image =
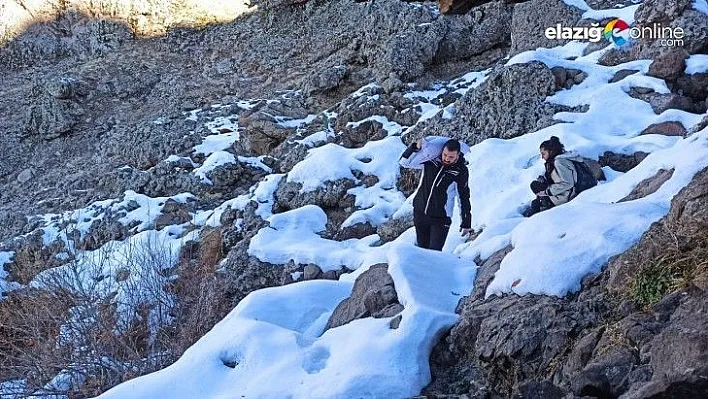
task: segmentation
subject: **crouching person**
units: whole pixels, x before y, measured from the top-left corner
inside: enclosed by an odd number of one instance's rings
[[[564,146],[556,136],[552,136],[549,140],[544,141],[539,148],[541,156],[545,163],[545,173],[537,178],[529,187],[536,196],[528,209],[523,212],[523,216],[528,217],[537,213],[568,202],[584,190],[597,184],[597,181],[580,156],[565,151]]]
[[[399,160],[400,165],[407,168],[422,169],[421,179],[413,201],[414,215],[414,223],[416,231],[417,243],[419,247],[437,250],[442,250],[449,232],[455,195],[459,195],[462,220],[460,230],[463,236],[470,232],[471,220],[470,190],[468,185],[469,173],[463,153],[463,149],[470,149],[456,140],[441,137],[429,136],[410,145],[402,155]]]

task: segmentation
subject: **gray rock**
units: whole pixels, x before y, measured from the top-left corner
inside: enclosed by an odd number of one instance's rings
[[[338,231],[334,233],[333,237],[335,240],[342,241],[354,238],[358,239],[366,237],[377,233],[377,229],[368,222],[364,223],[358,223],[345,227],[341,227]]]
[[[370,120],[361,123],[354,127],[348,127],[343,130],[339,136],[340,142],[341,145],[348,148],[360,148],[370,141],[379,140],[387,136],[387,132],[383,128],[382,123]]]
[[[437,52],[446,30],[443,24],[439,23],[432,23],[428,24],[419,24],[402,33],[391,37],[386,46],[387,51],[383,55],[382,63],[384,75],[379,77],[380,82],[388,77],[390,73],[394,73],[405,81],[409,81],[421,76],[432,62]]]
[[[530,381],[521,384],[516,387],[516,391],[512,398],[517,399],[530,399],[535,398],[560,399],[565,397],[566,392],[549,381]]]
[[[596,180],[601,181],[606,180],[606,178],[602,169],[600,162],[593,159],[585,158],[583,158],[583,161],[588,167],[592,173]]]
[[[695,106],[691,100],[691,99],[685,96],[673,93],[661,94],[655,93],[651,93],[644,98],[641,98],[649,102],[653,110],[656,114],[660,114],[669,109],[677,109],[689,112],[694,112]]]
[[[391,320],[390,324],[390,328],[393,329],[397,329],[399,326],[402,319],[402,315],[398,315]]]
[[[647,75],[671,81],[674,81],[683,75],[686,65],[686,60],[689,56],[689,54],[684,48],[673,48],[662,53],[657,57],[653,61],[650,65]]]
[[[483,262],[478,268],[471,297],[469,298],[472,300],[480,300],[484,299],[487,287],[493,279],[495,274],[498,270],[502,261],[507,254],[513,250],[513,246],[508,246],[498,251]]]
[[[324,188],[318,189],[313,191],[302,193],[300,191],[301,183],[286,182],[286,179],[282,179],[278,187],[274,196],[276,201],[274,208],[274,212],[281,212],[298,208],[310,204],[319,206],[324,209],[339,208],[345,208],[349,206],[353,206],[353,201],[349,200],[347,191],[354,186],[353,180],[343,179],[333,182],[327,182]]]
[[[405,84],[401,81],[395,73],[391,73],[388,78],[383,81],[381,85],[383,89],[386,93],[391,93],[405,88]]]
[[[674,121],[668,121],[664,122],[653,124],[644,129],[640,134],[642,135],[649,134],[659,134],[669,136],[684,136],[687,132],[686,128],[684,127],[682,123]]]
[[[515,5],[512,19],[511,34],[511,46],[510,55],[514,55],[527,50],[534,50],[539,47],[554,47],[562,45],[569,40],[546,39],[545,31],[547,27],[555,27],[557,23],[566,26],[575,26],[582,16],[582,10],[562,2],[558,2],[550,0],[532,0]]]
[[[677,236],[694,236],[708,220],[708,212],[706,207],[708,203],[708,169],[705,169],[695,175],[692,182],[678,193],[672,200],[672,205],[668,214],[663,221],[653,224],[643,236],[639,243],[607,264],[608,276],[606,284],[607,291],[616,294],[625,292],[643,265],[649,264],[665,254],[667,248],[675,247]],[[668,172],[662,172],[664,179]]]
[[[683,48],[690,54],[705,54],[708,50],[708,33],[705,28],[708,24],[708,15],[694,9],[688,8],[684,10],[681,16],[671,22],[670,26],[675,29],[680,28],[684,31]]]
[[[20,184],[25,183],[34,177],[35,172],[32,168],[28,168],[26,169],[25,169],[17,175],[16,179]]]
[[[320,71],[312,75],[305,84],[305,88],[304,90],[307,96],[310,96],[314,94],[323,93],[337,88],[345,79],[349,73],[349,68],[345,65],[336,65],[338,66],[333,66]]]
[[[452,15],[442,19],[445,24],[446,31],[435,55],[435,63],[457,60],[465,60],[483,54],[488,51],[498,47],[507,48],[511,42],[511,33],[513,5],[506,2],[486,2],[470,12],[460,15]]]
[[[67,100],[57,98],[38,85],[32,91],[35,101],[26,114],[25,135],[31,136],[37,135],[46,140],[54,139],[70,132],[75,125],[79,123],[79,118],[84,115],[85,111],[80,105],[71,99]]]
[[[684,75],[679,77],[676,82],[676,91],[679,92],[697,102],[705,100],[708,95],[708,73],[694,73],[696,74]]]
[[[312,264],[307,264],[304,269],[303,276],[304,280],[311,280],[319,278],[322,274],[322,271],[320,267],[316,265]]]
[[[168,199],[163,206],[161,213],[155,221],[155,228],[159,230],[167,226],[185,223],[191,220],[191,216],[189,212],[189,206],[184,203],[178,202],[172,199]]]
[[[412,213],[402,217],[389,219],[389,220],[377,227],[376,232],[380,237],[382,243],[393,241],[404,232],[413,226],[413,217]]]
[[[420,179],[421,172],[418,170],[407,168],[400,167],[399,172],[400,170],[400,176],[397,182],[397,189],[402,192],[408,197],[414,193],[419,183]]]
[[[635,57],[634,53],[624,48],[611,48],[602,55],[598,61],[599,64],[605,66],[616,66],[628,62],[633,61]]]
[[[398,302],[393,280],[387,272],[388,265],[384,264],[373,265],[355,280],[351,295],[339,304],[327,322],[326,329],[334,328],[348,323],[353,320],[368,317],[391,317],[404,309]]]
[[[621,172],[626,172],[637,166],[648,154],[644,152],[636,152],[631,155],[618,154],[608,151],[599,157],[599,164],[602,166],[608,166],[614,170]]]
[[[647,0],[641,4],[635,13],[636,22],[641,25],[648,24],[654,22],[658,23],[672,21],[678,18],[691,3],[691,0],[677,0],[668,3],[660,0]]]
[[[600,327],[592,330],[579,339],[575,344],[563,368],[563,372],[566,376],[570,376],[582,370],[590,360],[597,345],[604,332],[604,328]]]
[[[228,284],[228,296],[233,299],[234,304],[236,304],[251,292],[262,288],[278,286],[287,283],[285,273],[282,265],[273,265],[259,260],[246,254],[250,243],[250,237],[246,237],[234,246],[230,250],[221,268],[225,271]]]
[[[707,314],[708,308],[705,292],[699,290],[696,294],[690,295],[684,299],[671,318],[671,323],[653,339],[648,348],[651,358],[651,364],[653,371],[653,376],[651,382],[627,397],[631,398],[650,397],[699,397],[708,391],[708,384],[704,378],[708,371],[708,322],[705,317],[697,316]]]
[[[431,119],[414,130],[411,137],[418,137],[430,134],[447,136],[464,140],[467,144],[472,145],[491,137],[507,139],[520,136],[557,123],[551,117],[561,109],[545,101],[546,97],[553,94],[558,88],[555,77],[550,69],[542,63],[535,61],[527,64],[517,64],[492,72],[485,82],[475,90],[470,90],[456,105],[456,117],[451,120]]]
[[[623,202],[630,201],[645,197],[657,191],[664,183],[670,179],[673,174],[673,170],[660,169],[655,176],[643,180],[626,196],[617,202]]]
[[[629,374],[638,360],[630,349],[613,347],[610,351],[591,363],[578,375],[572,378],[572,389],[575,394],[581,396],[610,397],[617,397],[627,389],[627,383]]]
[[[618,71],[609,82],[610,83],[614,83],[619,81],[623,79],[628,76],[632,75],[640,71],[636,70],[628,69],[624,69],[619,71]]]

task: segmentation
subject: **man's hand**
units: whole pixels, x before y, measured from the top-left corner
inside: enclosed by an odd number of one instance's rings
[[[471,230],[470,228],[462,228],[461,226],[460,230],[461,234],[462,237],[466,236],[470,234]]]
[[[416,143],[418,150],[422,149],[424,140],[423,138],[419,138],[416,142]]]

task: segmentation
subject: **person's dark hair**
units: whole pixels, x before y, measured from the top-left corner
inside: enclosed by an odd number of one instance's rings
[[[460,152],[461,148],[460,142],[458,140],[454,139],[450,139],[445,143],[444,148],[445,148],[449,151],[453,151]]]
[[[553,136],[549,139],[541,143],[540,148],[548,151],[551,158],[555,158],[556,156],[565,152],[564,145],[560,141],[558,137]]]

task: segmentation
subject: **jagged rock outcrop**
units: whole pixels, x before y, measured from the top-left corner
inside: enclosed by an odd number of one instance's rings
[[[491,137],[507,139],[535,131],[555,123],[551,117],[563,108],[546,102],[545,98],[560,88],[556,84],[556,78],[549,67],[539,62],[535,61],[525,64],[518,64],[498,69],[490,74],[486,81],[475,90],[469,92],[456,103],[456,117],[452,120],[432,119],[420,129],[416,129],[414,136],[441,135],[462,139],[471,146]]]
[[[65,77],[57,77],[50,79],[42,85],[35,85],[31,92],[34,102],[27,115],[24,132],[25,136],[38,136],[45,140],[55,139],[70,132],[86,112],[78,101],[80,84],[75,77],[69,76]]]
[[[500,262],[508,248],[490,257],[478,272],[474,295],[464,298],[458,306],[460,321],[431,353],[432,382],[423,392],[431,398],[441,394],[493,397],[517,395],[521,397],[619,397],[636,398],[659,397],[700,397],[708,391],[706,383],[706,317],[708,274],[703,261],[708,235],[708,204],[706,200],[708,168],[695,175],[692,182],[674,197],[669,214],[651,227],[634,247],[609,262],[600,274],[584,278],[580,292],[564,298],[529,295],[508,295],[484,299],[483,293],[490,275]],[[656,267],[671,267],[673,261],[683,262],[684,271],[692,275],[683,288],[668,288],[650,303],[645,303],[643,287],[662,273]]]
[[[582,11],[576,7],[569,5],[562,1],[546,0],[532,0],[515,5],[511,25],[511,45],[510,54],[514,55],[527,50],[534,50],[540,47],[555,47],[563,44],[565,40],[548,39],[545,34],[545,30],[558,24],[562,26],[576,26],[582,15]]]
[[[394,316],[402,311],[403,307],[398,301],[393,279],[387,272],[388,264],[379,264],[371,266],[355,280],[351,295],[340,303],[335,309],[328,321],[325,330],[343,325],[360,318],[370,317],[381,318]]]

